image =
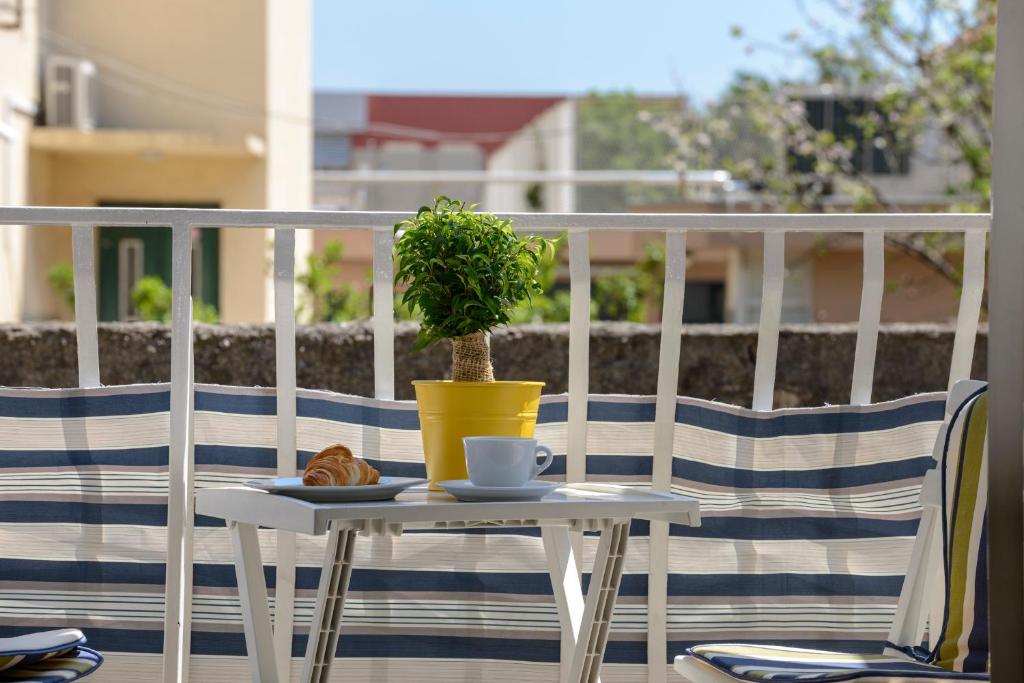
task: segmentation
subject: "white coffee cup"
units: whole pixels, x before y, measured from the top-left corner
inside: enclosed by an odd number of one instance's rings
[[[470,481],[477,486],[512,487],[522,487],[535,478],[552,464],[553,454],[549,448],[538,444],[536,439],[511,437],[463,437],[464,445]],[[545,457],[542,462],[537,462],[537,453],[544,453]]]

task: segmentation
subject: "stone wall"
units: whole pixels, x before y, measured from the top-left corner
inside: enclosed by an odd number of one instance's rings
[[[808,325],[785,327],[780,335],[776,397],[777,407],[848,402],[856,333],[854,325]],[[684,328],[678,394],[744,405],[750,404],[756,352],[756,329],[748,326],[702,325]],[[373,392],[372,328],[366,321],[346,324],[301,326],[297,335],[298,386],[371,396]],[[886,400],[924,391],[945,389],[953,338],[952,327],[932,325],[884,325],[878,344],[874,400]],[[656,390],[660,328],[656,325],[594,322],[590,347],[590,388],[593,393],[653,394]],[[0,325],[0,386],[74,387],[77,368],[74,327],[69,324]],[[195,334],[196,382],[264,386],[274,385],[274,335],[272,326],[197,325]],[[568,330],[567,324],[518,326],[494,332],[492,346],[496,376],[502,379],[539,379],[547,382],[546,393],[565,392],[567,384]],[[170,332],[166,326],[151,323],[101,324],[99,336],[101,380],[106,384],[166,381],[169,377]],[[415,325],[402,323],[396,327],[396,387],[399,398],[412,398],[411,379],[436,379],[450,372],[449,347],[441,345],[420,351],[415,350]],[[978,338],[972,377],[985,378],[988,336],[984,328]]]

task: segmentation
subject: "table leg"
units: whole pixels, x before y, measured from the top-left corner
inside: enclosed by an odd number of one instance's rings
[[[246,647],[253,683],[278,683],[278,678],[267,592],[256,525],[228,521],[232,541],[241,609],[243,619]]]
[[[580,579],[580,564],[575,554],[569,529],[563,526],[544,526],[542,530],[542,537],[552,585],[561,627],[560,683],[569,683],[569,669],[582,622],[585,604]]]
[[[584,601],[578,577],[577,562],[572,554],[569,532],[566,528],[544,528],[543,534],[554,591],[563,629],[563,643],[561,677],[562,683],[600,683],[599,672],[608,638],[610,623],[621,580],[629,530],[629,520],[611,520],[601,532],[588,591]]]
[[[356,531],[352,529],[338,529],[331,526],[328,537],[328,542],[317,595],[317,599],[309,636],[301,680],[304,683],[325,683],[328,679],[332,663],[336,652],[345,598],[352,570],[352,557]]]

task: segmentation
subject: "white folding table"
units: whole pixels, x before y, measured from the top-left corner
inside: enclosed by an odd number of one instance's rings
[[[696,499],[642,488],[595,484],[574,484],[561,487],[538,502],[459,502],[446,494],[429,492],[423,487],[412,488],[391,501],[341,504],[317,504],[243,487],[200,490],[196,495],[196,513],[225,519],[232,538],[247,650],[253,682],[278,683],[271,622],[257,532],[262,527],[316,535],[328,534],[328,541],[301,679],[304,683],[326,683],[337,646],[344,602],[352,570],[353,548],[356,534],[396,536],[405,528],[540,527],[562,630],[561,675],[562,683],[593,683],[597,682],[621,579],[631,518],[653,520],[697,526],[701,523]],[[579,560],[573,548],[571,532],[598,531],[600,536],[587,595],[583,595]]]

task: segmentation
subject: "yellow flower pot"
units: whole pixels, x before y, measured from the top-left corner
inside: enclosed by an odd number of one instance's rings
[[[494,436],[533,437],[543,382],[527,381],[465,382],[439,381],[414,381],[427,472],[431,490],[440,490],[435,483],[440,481],[466,479],[468,475],[462,439],[467,436]]]

